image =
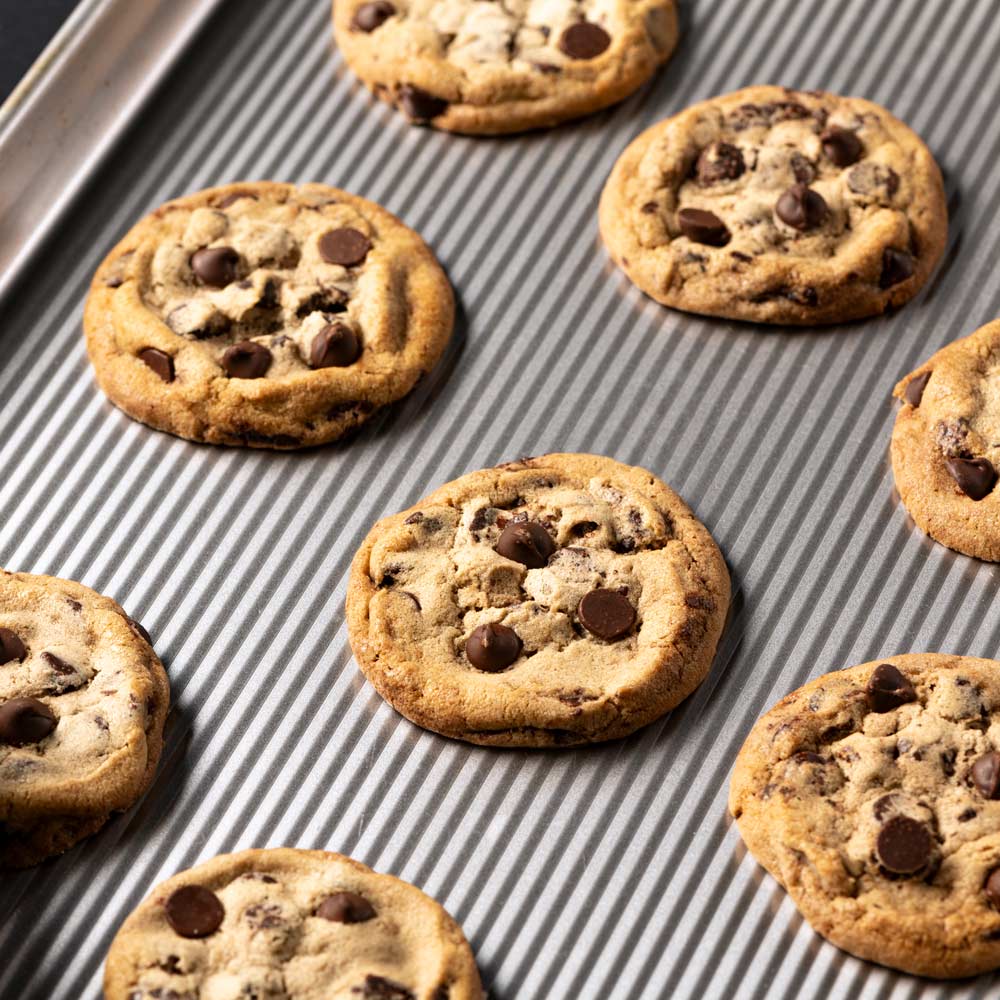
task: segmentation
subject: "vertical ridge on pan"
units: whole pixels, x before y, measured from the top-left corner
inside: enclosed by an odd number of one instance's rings
[[[155,123],[140,123],[67,220],[66,232],[3,312],[22,336],[0,340],[1,458],[13,472],[0,483],[0,562],[77,577],[116,596],[151,627],[175,688],[164,769],[143,806],[67,857],[10,881],[16,917],[0,926],[1,983],[26,983],[46,997],[97,996],[102,953],[117,923],[159,878],[220,850],[283,842],[342,849],[426,887],[465,924],[495,1000],[675,996],[938,996],[938,991],[845,957],[809,932],[779,888],[746,856],[723,814],[731,758],[759,712],[806,677],[895,648],[932,644],[995,656],[1000,633],[984,621],[997,573],[921,540],[892,499],[885,457],[893,382],[934,348],[986,320],[999,301],[984,278],[995,244],[988,230],[1000,193],[989,173],[996,143],[978,141],[996,84],[997,26],[975,2],[935,10],[914,0],[890,7],[725,1],[682,5],[683,37],[674,58],[654,84],[617,108],[547,133],[483,141],[413,129],[365,93],[329,45],[326,2],[269,0],[237,26],[217,16],[157,98]],[[400,720],[357,675],[340,617],[349,558],[372,522],[461,472],[507,458],[561,448],[604,451],[651,468],[682,493],[719,540],[732,566],[737,606],[712,676],[670,717],[621,743],[564,754],[500,753],[441,740]],[[299,455],[244,453],[188,445],[132,423],[105,404],[91,381],[78,331],[78,311],[92,267],[134,219],[163,199],[215,182],[263,176],[333,183],[379,201],[421,231],[446,266],[461,300],[449,364],[348,444]],[[596,238],[596,202],[604,177],[626,142],[647,125],[695,100],[749,83],[769,81],[871,95],[913,123],[944,161],[963,239],[963,258],[899,315],[824,334],[774,331],[674,314],[644,299],[608,262]],[[936,44],[956,57],[935,68],[928,53]],[[975,983],[954,995],[984,995]]]

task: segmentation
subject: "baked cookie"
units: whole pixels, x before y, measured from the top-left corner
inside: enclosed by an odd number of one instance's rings
[[[615,163],[600,200],[600,230],[612,258],[639,288],[661,303],[690,312],[760,322],[788,324],[834,323],[874,315],[910,300],[925,283],[940,258],[946,242],[947,210],[939,168],[918,136],[885,109],[861,99],[757,85],[700,103],[642,132]]]
[[[1000,468],[1000,319],[947,346],[897,384],[893,394],[902,402],[892,435],[891,454],[895,482],[903,504],[921,530],[951,548],[985,560],[1000,561],[1000,490],[995,489]]]
[[[276,848],[219,856],[160,884],[127,919],[112,942],[107,961],[104,987],[106,1000],[185,1000],[246,997],[262,1000],[482,1000],[483,993],[472,952],[458,925],[439,904],[405,881],[377,873],[348,857],[323,851]]]
[[[113,601],[76,582],[0,570],[0,868],[23,868],[60,853],[100,828],[115,811],[127,809],[145,793],[152,781],[161,752],[163,727],[169,704],[168,680],[144,630]]]
[[[912,973],[939,978],[973,975],[1000,966],[1000,662],[939,654],[909,654],[824,675],[787,696],[758,721],[739,754],[732,779],[729,805],[746,845],[760,863],[782,884],[815,931],[852,954]]]
[[[639,88],[672,53],[678,34],[675,0],[397,0],[334,0],[335,38],[347,64],[378,97],[400,108],[411,121],[462,133],[495,134],[548,126],[615,104]]]
[[[399,712],[420,726],[469,742],[500,746],[564,746],[623,737],[662,715],[689,695],[708,674],[729,604],[729,574],[715,542],[680,498],[649,472],[594,455],[554,454],[471,473],[443,486],[404,512],[381,520],[372,528],[353,561],[347,597],[348,634],[359,665],[382,696]]]
[[[107,256],[93,280],[83,317],[88,349],[101,388],[115,404],[139,421],[186,438],[213,443],[285,449],[331,442],[365,421],[376,409],[403,397],[440,357],[452,330],[454,307],[450,284],[425,243],[391,214],[369,201],[328,186],[257,182],[211,189],[167,203],[138,223]]]

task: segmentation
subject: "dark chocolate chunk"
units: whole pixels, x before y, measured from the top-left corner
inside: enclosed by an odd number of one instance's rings
[[[730,241],[730,233],[724,222],[711,212],[694,208],[681,208],[677,214],[678,225],[684,235],[694,242],[712,246],[722,246]]]
[[[883,252],[883,258],[879,284],[882,289],[887,289],[912,277],[915,271],[915,263],[913,258],[909,253],[891,248],[886,248]]]
[[[427,122],[444,113],[448,106],[448,102],[408,83],[399,86],[397,92],[400,105],[405,114],[414,122]]]
[[[316,335],[311,343],[309,365],[314,369],[330,367],[345,367],[354,363],[361,354],[361,344],[354,330],[345,323],[336,321],[323,327]]]
[[[144,348],[138,352],[137,357],[145,364],[163,381],[169,383],[173,381],[175,376],[173,358],[167,353],[155,348]]]
[[[637,618],[636,611],[627,597],[618,591],[602,588],[597,588],[584,595],[577,608],[577,616],[586,629],[599,638],[611,641],[622,638],[632,630]]]
[[[969,459],[954,457],[945,459],[945,465],[949,473],[962,491],[971,499],[975,501],[981,500],[991,493],[997,481],[997,474],[991,463],[985,458]]]
[[[721,182],[737,179],[745,172],[745,163],[740,149],[732,144],[717,141],[704,148],[699,155],[696,164],[696,177],[701,186],[710,186]]]
[[[520,563],[530,568],[540,568],[546,565],[556,546],[547,530],[537,521],[511,521],[503,530],[495,547],[495,551],[504,557]]]
[[[516,632],[511,628],[498,624],[485,624],[476,628],[469,637],[466,643],[466,655],[472,665],[481,670],[488,672],[498,672],[511,665],[519,656],[523,645]]]
[[[229,347],[224,354],[222,360],[222,367],[230,377],[250,379],[264,376],[271,364],[272,355],[269,349],[258,343],[251,341],[242,341]]]
[[[857,161],[862,153],[862,143],[854,131],[835,126],[829,126],[820,136],[822,147],[825,154],[835,165],[842,168],[849,166]]]
[[[240,259],[236,249],[227,246],[198,249],[192,256],[190,262],[192,269],[199,280],[210,287],[223,288],[235,280]]]
[[[222,903],[214,893],[208,889],[197,885],[188,885],[175,890],[167,899],[164,904],[167,921],[178,935],[188,938],[199,938],[211,935],[221,926],[225,913]]]
[[[388,19],[396,13],[396,8],[386,0],[375,0],[363,4],[357,8],[351,21],[352,30],[369,33],[377,29]]]
[[[904,398],[912,407],[919,407],[924,392],[932,373],[926,372],[912,379],[907,385],[904,390]]]
[[[334,922],[351,924],[365,922],[372,919],[376,916],[376,912],[370,902],[360,895],[349,892],[338,892],[323,899],[317,907],[315,912],[318,917]]]
[[[350,227],[327,231],[319,239],[320,256],[328,263],[349,267],[355,266],[363,262],[371,248],[370,239],[358,230]]]
[[[592,59],[604,52],[610,45],[611,39],[606,30],[593,22],[581,21],[571,25],[562,32],[558,42],[559,49],[571,59],[582,60]]]
[[[795,184],[784,192],[778,199],[775,210],[779,218],[788,225],[801,232],[817,228],[824,222],[828,214],[828,209],[823,197],[804,184]]]
[[[897,815],[888,821],[879,832],[876,844],[876,854],[883,868],[894,874],[905,875],[916,874],[926,867],[931,858],[932,850],[932,838],[925,825],[907,816]]]
[[[56,717],[47,705],[36,699],[28,697],[18,697],[0,704],[0,744],[17,747],[40,742],[52,732],[57,723]]]
[[[867,686],[866,694],[872,711],[882,713],[890,711],[906,703],[917,700],[917,696],[912,684],[895,666],[889,663],[881,663],[874,669]]]
[[[27,655],[27,650],[20,638],[10,628],[0,628],[0,665],[14,660],[23,661]]]
[[[1000,798],[1000,754],[996,751],[990,751],[979,757],[972,766],[972,776],[975,786],[986,799],[995,799]]]

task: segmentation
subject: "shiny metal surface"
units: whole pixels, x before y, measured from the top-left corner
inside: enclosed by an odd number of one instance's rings
[[[0,996],[98,997],[102,955],[117,925],[157,880],[222,850],[281,844],[334,848],[412,881],[441,900],[465,927],[495,1000],[741,997],[909,998],[997,996],[1000,978],[937,986],[851,959],[813,935],[778,886],[747,856],[725,812],[728,770],[756,716],[795,685],[825,671],[898,651],[930,649],[997,656],[1000,626],[992,611],[999,571],[931,544],[909,523],[893,493],[887,458],[892,383],[939,346],[997,316],[1000,177],[995,112],[1000,76],[1000,23],[993,0],[701,0],[682,2],[683,42],[655,84],[615,109],[553,131],[500,140],[473,140],[412,128],[366,95],[331,48],[325,0],[223,4],[60,218],[57,237],[41,246],[0,304],[0,564],[75,578],[114,596],[147,625],[170,672],[174,701],[162,771],[145,802],[65,857],[5,881],[0,900]],[[569,752],[498,752],[450,742],[413,727],[385,706],[353,665],[343,625],[344,571],[370,523],[462,472],[521,455],[554,450],[594,450],[649,467],[679,490],[718,539],[733,572],[736,604],[712,674],[673,716],[620,743]],[[211,184],[249,178],[327,181],[380,201],[425,235],[447,268],[462,301],[456,339],[446,361],[417,391],[350,442],[298,455],[199,447],[147,429],[116,412],[97,391],[83,351],[79,312],[91,270],[130,222],[166,198]],[[925,136],[944,167],[953,220],[946,262],[927,290],[895,316],[815,332],[765,329],[671,313],[646,300],[607,262],[596,233],[597,194],[617,154],[638,130],[695,100],[757,81],[833,89],[881,101]]]

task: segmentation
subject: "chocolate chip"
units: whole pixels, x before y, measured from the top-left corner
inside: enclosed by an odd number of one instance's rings
[[[362,232],[352,228],[341,228],[326,232],[319,238],[319,253],[326,262],[347,267],[355,266],[363,262],[371,248],[371,242]]]
[[[481,670],[488,672],[498,672],[511,665],[519,657],[522,647],[522,643],[515,630],[499,624],[486,624],[476,628],[468,638],[465,648],[467,657],[472,665]]]
[[[55,673],[65,675],[77,674],[76,668],[61,658],[50,652],[46,651],[41,654],[41,658],[46,662]]]
[[[314,369],[330,367],[345,367],[354,363],[361,354],[361,345],[358,337],[352,328],[341,322],[334,322],[323,327],[313,339],[310,350],[310,366]]]
[[[27,655],[27,650],[20,638],[9,628],[0,628],[0,665],[14,660],[23,661]]]
[[[925,825],[907,816],[897,815],[888,821],[879,832],[876,845],[876,853],[881,864],[886,870],[894,874],[907,875],[915,874],[924,868],[930,860],[932,851],[932,838]]]
[[[27,697],[18,697],[0,704],[0,744],[18,747],[40,742],[52,732],[56,725],[57,719],[47,705],[33,698]]]
[[[968,459],[955,457],[946,459],[945,464],[946,468],[961,490],[975,502],[983,499],[990,494],[997,480],[997,474],[990,462],[984,458]]]
[[[788,225],[799,231],[805,231],[817,228],[824,222],[828,214],[826,202],[817,192],[802,184],[795,184],[784,192],[778,199],[775,210],[779,218]]]
[[[338,892],[323,899],[317,907],[315,912],[316,916],[334,922],[350,924],[365,922],[372,919],[376,916],[376,912],[368,900],[361,896],[350,892]]]
[[[972,776],[975,786],[986,799],[995,799],[1000,798],[1000,752],[990,751],[979,757],[972,765]]]
[[[197,885],[188,885],[175,890],[167,899],[164,904],[167,921],[178,935],[188,938],[199,938],[209,936],[221,926],[225,913],[222,903],[212,891]]]
[[[808,185],[815,179],[816,174],[816,170],[812,162],[802,154],[798,152],[794,152],[790,159],[790,163],[793,175],[797,183]]]
[[[415,1000],[414,994],[405,987],[398,983],[381,976],[370,974],[365,977],[363,985],[352,987],[352,993],[361,996],[363,1000]]]
[[[149,633],[142,624],[133,618],[127,615],[125,615],[126,620],[132,630],[135,633],[148,644],[152,646],[152,641]]]
[[[873,670],[866,691],[868,702],[873,712],[882,713],[890,711],[906,703],[917,700],[917,696],[912,684],[895,666],[889,663],[881,663]]]
[[[418,523],[424,520],[424,514],[420,511],[416,511],[404,520],[404,524],[410,525]]]
[[[582,21],[571,25],[562,32],[558,42],[558,47],[564,54],[573,59],[582,60],[592,59],[604,52],[610,45],[611,39],[608,33],[600,26],[592,22]]]
[[[271,365],[272,355],[269,349],[258,343],[251,341],[243,341],[230,346],[224,354],[221,363],[223,368],[230,377],[249,379],[263,377]]]
[[[168,354],[158,349],[152,348],[144,348],[138,352],[137,357],[145,364],[163,381],[169,383],[173,381],[175,376],[173,358]]]
[[[225,209],[238,201],[243,199],[258,200],[256,195],[250,192],[244,191],[238,191],[225,196],[216,204],[216,208],[220,209]]]
[[[717,183],[737,179],[745,172],[745,163],[740,149],[732,144],[717,141],[704,148],[698,156],[695,169],[697,180],[701,186],[710,186]]]
[[[984,885],[984,892],[989,902],[995,907],[1000,909],[1000,868],[995,868],[988,877]]]
[[[203,284],[217,288],[224,288],[236,278],[240,258],[236,250],[228,246],[198,249],[192,256],[190,262],[192,269],[197,277]]]
[[[630,632],[636,621],[636,611],[627,597],[616,590],[597,588],[584,595],[577,608],[577,616],[586,629],[599,638],[611,641],[620,639]]]
[[[882,270],[879,284],[882,289],[886,289],[908,279],[914,274],[915,268],[914,259],[909,253],[891,248],[886,248],[883,252]]]
[[[542,525],[534,521],[512,521],[503,529],[494,550],[502,556],[522,564],[530,569],[545,567],[556,546],[550,535]]]
[[[381,26],[385,21],[396,13],[396,8],[386,0],[374,0],[358,7],[351,21],[352,30],[369,33]]]
[[[448,106],[448,102],[410,84],[399,85],[397,92],[400,105],[405,114],[414,122],[426,122],[444,113]]]
[[[926,372],[912,379],[907,385],[904,390],[904,398],[912,407],[919,407],[924,392],[932,373]]]
[[[857,161],[862,153],[862,143],[854,131],[835,126],[829,126],[820,136],[822,147],[825,154],[835,165],[842,168],[849,166]]]
[[[694,208],[681,208],[677,214],[678,225],[684,235],[694,242],[712,246],[722,246],[730,241],[730,233],[724,222],[711,212]]]

